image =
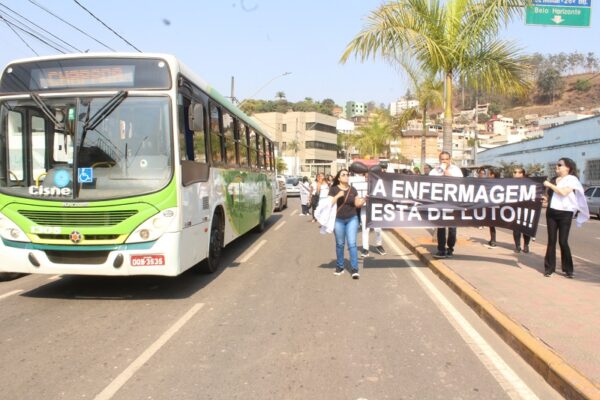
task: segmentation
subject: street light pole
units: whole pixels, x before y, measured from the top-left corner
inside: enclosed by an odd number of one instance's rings
[[[269,80],[264,84],[250,96],[238,103],[237,106],[239,108],[245,102],[250,99],[251,99],[272,82],[277,79],[281,77],[286,76],[291,74],[291,72],[285,72],[281,74],[274,77]],[[232,93],[232,97],[233,99],[233,95]]]

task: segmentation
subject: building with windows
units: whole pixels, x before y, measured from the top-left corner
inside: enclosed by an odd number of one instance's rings
[[[364,103],[352,101],[347,101],[344,109],[346,118],[351,120],[357,117],[363,117],[367,115],[367,105]]]
[[[395,116],[402,113],[404,111],[411,108],[419,108],[419,100],[412,100],[403,97],[394,102],[390,103],[389,110],[391,116]]]
[[[533,164],[542,164],[546,175],[553,176],[555,171],[554,165],[560,158],[565,157],[573,159],[577,165],[580,180],[587,185],[600,185],[600,115],[590,118],[579,120],[548,128],[544,130],[543,137],[497,147],[478,153],[478,163],[496,165],[515,163],[526,167]]]
[[[399,138],[390,142],[390,158],[398,160],[403,164],[414,165],[421,166],[421,142],[423,134],[423,130],[407,130],[401,132]],[[437,164],[440,150],[438,142],[438,132],[434,130],[429,130],[426,135],[426,153],[425,162],[431,164]]]
[[[318,172],[330,173],[337,156],[337,118],[332,116],[315,112],[289,112],[285,113],[271,112],[269,113],[259,113],[252,115],[253,119],[272,134],[276,150],[276,156],[281,158],[287,163],[287,170],[279,172],[289,175],[315,176]]]

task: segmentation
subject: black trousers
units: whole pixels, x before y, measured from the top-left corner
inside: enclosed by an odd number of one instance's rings
[[[517,248],[521,248],[520,241],[521,235],[523,236],[524,242],[524,246],[528,246],[530,242],[531,238],[531,236],[527,235],[515,230],[514,232],[513,230],[513,237],[516,249]]]
[[[568,243],[568,238],[573,217],[573,212],[557,210],[547,207],[546,218],[548,237],[548,243],[544,261],[545,273],[554,273],[556,268],[556,241],[558,240],[561,252],[561,263],[563,272],[567,274],[573,274],[573,264],[571,252]]]
[[[490,242],[496,242],[496,228],[494,226],[490,226],[489,228],[490,236]]]
[[[437,247],[439,252],[446,253],[446,245],[450,252],[453,252],[456,243],[457,227],[450,227],[448,228],[437,228],[437,243],[438,241]],[[448,229],[448,235],[445,234]]]

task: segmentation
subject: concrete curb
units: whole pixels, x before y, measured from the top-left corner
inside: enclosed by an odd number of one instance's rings
[[[399,240],[415,254],[456,293],[509,345],[545,379],[551,386],[567,399],[586,400],[600,400],[600,390],[595,384],[566,362],[558,355],[530,333],[524,328],[498,309],[490,302],[484,298],[467,282],[443,263],[433,258],[426,248],[418,244],[409,236],[398,230],[391,230]]]

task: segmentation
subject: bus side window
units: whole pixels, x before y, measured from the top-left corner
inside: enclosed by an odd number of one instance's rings
[[[235,144],[234,129],[234,120],[231,114],[225,111],[223,114],[223,129],[225,145],[225,155],[227,164],[234,165],[238,164],[237,163],[236,148]]]
[[[258,157],[258,146],[257,135],[254,130],[250,129],[249,140],[249,144],[250,164],[251,168],[259,168]]]
[[[215,104],[210,104],[209,108],[210,110],[209,115],[210,119],[209,124],[210,136],[211,158],[213,162],[219,163],[223,161],[222,142],[220,115],[221,114],[219,109]]]
[[[179,95],[178,101],[179,117],[179,140],[180,160],[194,160],[193,147],[193,133],[189,126],[189,116],[191,104],[190,100],[186,97]]]
[[[239,145],[240,165],[247,168],[249,164],[248,136],[248,130],[247,126],[240,121],[239,124],[238,134],[239,136]]]
[[[194,117],[193,118],[197,121],[192,128],[193,128],[193,161],[199,162],[206,163],[207,161],[205,129],[204,128],[204,121],[206,118],[206,114],[204,106],[200,103],[193,103],[193,110],[189,111],[192,112]]]

